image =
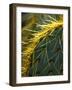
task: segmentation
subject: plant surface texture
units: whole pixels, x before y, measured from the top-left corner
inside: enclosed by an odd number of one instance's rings
[[[63,73],[63,15],[61,14],[46,14],[30,13],[22,13],[21,18],[21,28],[22,26],[21,31],[21,75],[22,77],[33,76],[47,76],[58,75],[62,75]]]

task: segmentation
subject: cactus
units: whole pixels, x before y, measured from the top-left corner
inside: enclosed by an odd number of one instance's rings
[[[63,74],[63,35],[62,37],[63,29],[63,15],[49,14],[32,14],[34,13],[30,14],[28,13],[24,14],[23,12],[22,17],[22,43],[21,41],[22,49],[22,53],[21,57],[22,56],[21,75],[24,76],[42,76],[55,75],[59,75]]]

